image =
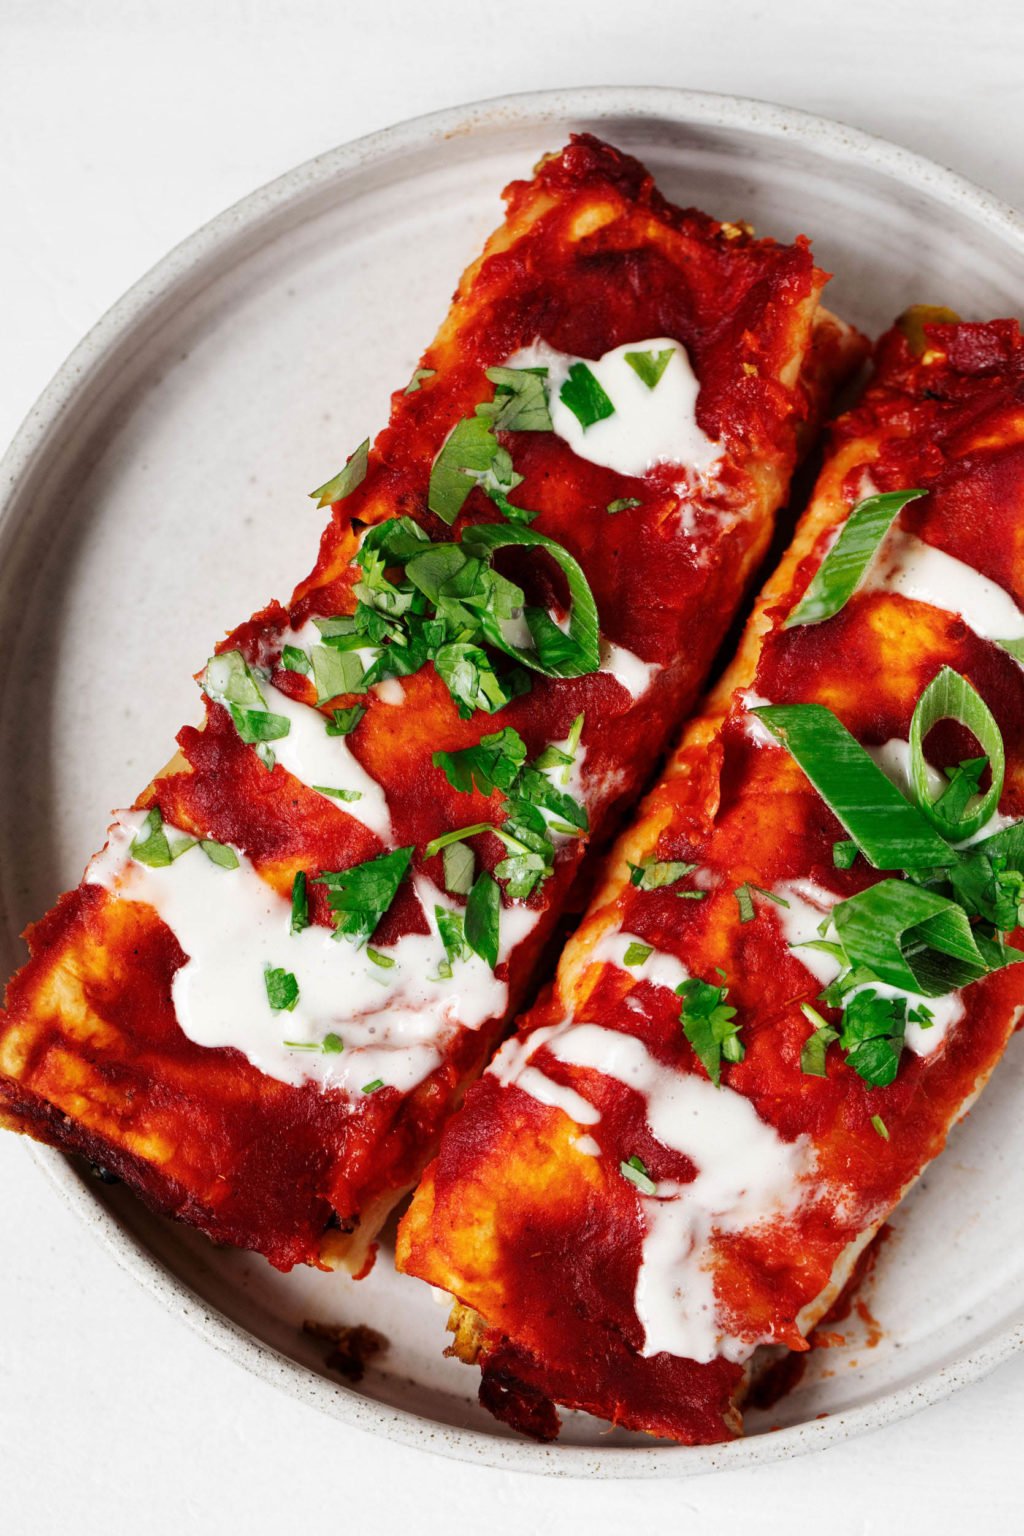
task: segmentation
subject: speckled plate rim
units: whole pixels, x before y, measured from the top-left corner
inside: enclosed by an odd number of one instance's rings
[[[776,143],[794,140],[839,167],[852,164],[883,175],[971,218],[974,223],[1024,256],[1024,219],[1006,204],[950,170],[882,139],[815,115],[751,99],[671,88],[628,86],[554,90],[501,97],[421,116],[351,142],[301,164],[235,204],[180,243],[107,312],[70,355],[28,414],[0,464],[0,542],[10,533],[13,510],[46,460],[48,444],[89,396],[90,387],[114,352],[192,285],[205,268],[249,240],[292,203],[336,179],[429,146],[491,128],[636,118],[709,128],[742,129]],[[777,1462],[895,1422],[979,1379],[1024,1346],[1024,1316],[995,1330],[989,1338],[911,1384],[829,1417],[723,1445],[685,1448],[663,1442],[648,1448],[547,1445],[453,1427],[383,1404],[316,1376],[202,1301],[181,1279],[167,1271],[114,1211],[102,1204],[76,1165],[57,1152],[33,1145],[29,1152],[68,1204],[120,1264],[169,1310],[230,1359],[303,1402],[360,1429],[386,1435],[402,1444],[474,1463],[547,1475],[622,1478],[687,1475]]]

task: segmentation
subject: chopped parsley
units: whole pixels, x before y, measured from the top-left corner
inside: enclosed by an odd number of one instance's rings
[[[599,421],[614,414],[615,407],[590,367],[585,362],[576,362],[570,366],[567,378],[560,389],[560,399],[576,417],[584,431]]]
[[[404,392],[406,396],[420,391],[424,381],[435,376],[436,370],[424,367],[417,367],[414,371],[411,379]]]
[[[789,902],[771,891],[747,882],[734,890],[739,908],[741,924],[755,920],[756,914],[753,899],[754,894],[761,896],[784,908],[789,908]]]
[[[657,1192],[657,1184],[651,1178],[647,1169],[642,1160],[635,1154],[620,1163],[620,1173],[643,1194],[652,1195]]]
[[[359,723],[366,712],[366,705],[355,705],[344,708],[336,708],[332,710],[330,720],[325,722],[327,736],[345,736],[351,733]]]
[[[264,973],[266,994],[271,1009],[276,1012],[286,1011],[290,1012],[294,1010],[299,998],[299,986],[294,974],[282,968],[273,968],[266,966]]]
[[[309,1042],[283,1041],[284,1045],[289,1049],[310,1051],[325,1054],[340,1054],[345,1047],[342,1038],[336,1033],[330,1032],[319,1042]]]
[[[140,863],[155,868],[170,866],[177,858],[195,846],[196,839],[189,837],[181,838],[172,844],[167,835],[159,807],[154,805],[149,810],[141,832],[133,839],[129,850],[131,857]],[[237,867],[237,860],[229,848],[223,851],[234,858],[234,864],[224,867]],[[210,854],[212,862],[222,862]],[[216,848],[221,848],[220,844],[212,844]]]
[[[623,961],[624,965],[628,967],[635,967],[642,966],[653,952],[653,946],[637,941],[631,941],[627,947]]]
[[[677,861],[660,861],[652,857],[638,865],[627,861],[630,872],[630,884],[641,890],[652,890],[674,885],[697,868],[696,864]],[[703,897],[704,892],[688,891],[674,893],[678,895],[697,898]]]
[[[624,354],[625,361],[649,389],[653,390],[660,381],[676,349],[672,347],[655,353],[651,351],[631,351]]]
[[[475,877],[475,858],[472,850],[463,841],[454,841],[443,847],[442,852],[445,890],[452,894],[468,895]]]
[[[338,474],[309,494],[321,508],[335,503],[345,498],[358,488],[365,478],[368,466],[369,440],[367,437],[358,447]]]
[[[414,849],[410,846],[396,849],[343,871],[320,873],[316,881],[327,887],[329,903],[337,936],[360,943],[368,940],[391,905],[410,863]]]
[[[307,879],[305,871],[300,870],[294,875],[291,896],[290,934],[294,935],[299,933],[309,926]]]
[[[607,504],[606,511],[610,514],[616,514],[641,506],[642,503],[640,499],[632,497],[616,499]]]
[[[719,986],[692,977],[674,989],[683,1001],[680,1016],[685,1036],[716,1087],[721,1085],[722,1060],[736,1064],[742,1061],[745,1053],[739,1037],[740,1026],[736,1021],[736,1009],[726,1004],[728,989],[724,982],[724,972],[719,971],[724,983]]]

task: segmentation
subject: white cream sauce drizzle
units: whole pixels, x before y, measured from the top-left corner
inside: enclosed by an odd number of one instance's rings
[[[323,797],[370,829],[387,845],[392,839],[391,817],[384,791],[359,762],[344,737],[327,735],[327,718],[315,708],[298,702],[269,683],[261,683],[261,689],[269,711],[285,716],[291,722],[288,734],[270,743],[277,762],[306,786],[344,789],[358,793],[359,799],[345,802],[330,796]]]
[[[665,1352],[705,1363],[720,1355],[737,1362],[746,1359],[760,1341],[734,1338],[718,1322],[711,1257],[711,1234],[747,1230],[792,1213],[801,1202],[803,1182],[812,1170],[813,1152],[806,1137],[788,1145],[758,1115],[750,1101],[726,1087],[717,1089],[705,1078],[679,1073],[659,1064],[639,1039],[592,1024],[569,1022],[539,1030],[522,1042],[508,1042],[490,1069],[501,1080],[534,1093],[539,1072],[528,1065],[530,1056],[544,1044],[561,1063],[595,1070],[630,1087],[644,1098],[650,1131],[661,1144],[692,1159],[698,1173],[690,1184],[661,1181],[654,1195],[639,1195],[645,1230],[633,1304],[645,1331],[644,1356]],[[596,1111],[589,1105],[591,1117],[576,1123],[597,1124]],[[525,1082],[526,1071],[537,1074]]]
[[[860,586],[862,591],[888,591],[959,616],[981,638],[995,641],[1024,639],[1024,614],[1004,589],[966,564],[899,528],[890,531]]]
[[[588,952],[588,964],[611,963],[622,969],[627,975],[673,990],[690,978],[690,973],[677,957],[656,949],[638,936],[613,927],[605,931]],[[631,943],[651,948],[651,954],[640,964],[626,966],[624,957]]]
[[[381,969],[362,951],[319,924],[290,934],[290,904],[264,881],[241,851],[237,870],[219,868],[196,846],[162,869],[132,860],[129,845],[145,822],[145,812],[123,812],[113,826],[107,848],[91,862],[84,878],[127,900],[149,904],[173,932],[188,959],[174,975],[171,1000],[184,1035],[203,1047],[234,1047],[266,1075],[297,1086],[308,1080],[357,1095],[374,1079],[408,1092],[439,1064],[444,1045],[459,1027],[475,1029],[507,1009],[507,988],[477,956],[455,963],[451,980],[432,981],[445,954],[434,916],[434,906],[452,907],[450,900],[422,875],[415,876],[416,891],[431,930],[428,934],[406,934],[384,951],[395,965]],[[294,1012],[273,1012],[268,1001],[264,974],[267,967],[291,971],[300,987]],[[536,914],[523,906],[502,909],[500,959],[505,959],[536,923]],[[345,1048],[339,1055],[289,1048],[284,1041],[318,1046],[329,1032],[340,1034]],[[177,829],[166,826],[173,843]]]
[[[626,691],[634,701],[641,697],[649,688],[658,672],[662,670],[661,664],[645,662],[628,649],[602,638],[600,654],[600,671],[613,677]]]
[[[699,386],[684,345],[671,338],[659,337],[625,344],[593,361],[562,353],[539,341],[508,358],[506,366],[517,368],[546,367],[549,405],[553,429],[579,457],[627,476],[641,477],[658,464],[669,463],[706,477],[724,454],[723,446],[708,438],[695,419]],[[559,395],[573,364],[585,362],[615,407],[614,414],[585,428]],[[672,355],[654,389],[648,387],[625,359],[626,352],[661,352],[672,349]]]

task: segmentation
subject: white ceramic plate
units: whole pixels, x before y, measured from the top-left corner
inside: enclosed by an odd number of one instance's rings
[[[668,195],[783,238],[810,232],[820,264],[837,273],[828,302],[872,333],[912,301],[951,304],[967,317],[1014,314],[1021,284],[1024,226],[1012,212],[941,168],[839,125],[759,103],[671,90],[629,88],[547,93],[445,112],[363,139],[298,168],[198,231],[125,297],[76,350],[24,424],[3,465],[0,544],[0,971],[7,975],[24,957],[17,933],[78,878],[115,805],[126,804],[165,760],[176,728],[197,714],[192,676],[219,635],[273,595],[285,596],[314,558],[322,517],[305,497],[360,439],[383,424],[390,389],[407,376],[442,315],[459,272],[500,217],[499,190],[575,129],[591,129],[644,159]],[[631,1476],[684,1473],[774,1460],[895,1419],[982,1374],[1024,1340],[1024,1056],[1013,1048],[981,1106],[899,1213],[870,1297],[886,1334],[874,1348],[853,1328],[847,1348],[815,1352],[805,1381],[770,1413],[750,1415],[748,1439],[728,1446],[687,1449],[613,1431],[583,1415],[568,1415],[560,1442],[544,1448],[510,1435],[475,1406],[476,1373],[443,1358],[445,1310],[420,1283],[396,1277],[386,1250],[367,1282],[309,1272],[280,1276],[259,1258],[216,1249],[184,1228],[152,1218],[122,1188],[107,1189],[53,1152],[36,1153],[63,1194],[139,1279],[233,1359],[342,1420],[463,1459],[561,1474]],[[338,1384],[298,1325],[303,1318],[374,1325],[392,1346],[356,1390]]]

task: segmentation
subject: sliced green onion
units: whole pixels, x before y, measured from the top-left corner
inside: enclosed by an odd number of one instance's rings
[[[758,707],[752,711],[788,750],[822,798],[876,869],[893,870],[945,867],[956,861],[956,854],[936,832],[922,814],[904,798],[869,755],[829,709],[816,703]]]
[[[370,946],[367,946],[365,951],[367,956],[373,964],[381,968],[388,969],[393,968],[396,962],[393,956],[389,956]]]
[[[567,637],[542,609],[526,608],[524,616],[537,648],[520,647],[507,640],[493,615],[485,611],[481,615],[484,632],[488,641],[534,671],[553,677],[576,677],[596,672],[600,666],[598,617],[595,601],[583,570],[564,547],[538,531],[517,525],[477,524],[466,529],[461,543],[469,553],[489,557],[499,550],[511,546],[543,549],[555,562],[567,578],[571,603]]]
[[[929,996],[939,996],[975,981],[990,969],[977,945],[964,909],[945,897],[907,881],[885,879],[832,908],[831,919],[852,966],[870,970],[880,981],[904,990]]]
[[[384,1087],[384,1083],[382,1079],[376,1078],[362,1087],[361,1092],[366,1095],[371,1095]]]
[[[884,1121],[880,1115],[876,1114],[871,1117],[871,1125],[879,1136],[885,1141],[889,1141],[890,1135],[887,1127]]]
[[[642,502],[637,498],[629,497],[616,499],[607,504],[606,511],[610,514],[617,514],[630,509],[641,506]]]
[[[834,544],[822,562],[800,601],[785,622],[785,628],[819,623],[834,616],[843,608],[853,594],[900,510],[909,502],[926,494],[923,489],[874,494],[853,507]]]
[[[973,835],[989,820],[997,807],[1003,786],[1005,761],[1001,732],[988,707],[967,679],[945,665],[920,696],[915,707],[910,729],[911,769],[912,784],[919,808],[944,837],[951,841],[961,841]],[[945,718],[960,722],[975,736],[987,755],[991,772],[991,784],[970,813],[949,800],[948,791],[935,800],[931,797],[928,780],[928,766],[924,757],[924,741],[934,725]]]

